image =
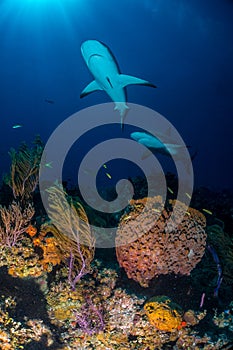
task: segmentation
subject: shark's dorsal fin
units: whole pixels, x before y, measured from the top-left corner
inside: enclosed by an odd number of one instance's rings
[[[137,84],[144,85],[156,88],[156,86],[148,81],[132,76],[123,74],[120,74],[119,77],[119,85],[123,88],[127,86],[128,85]]]
[[[102,89],[94,79],[93,81],[86,86],[82,92],[81,91],[80,98],[81,98],[93,92],[98,90],[102,90]]]

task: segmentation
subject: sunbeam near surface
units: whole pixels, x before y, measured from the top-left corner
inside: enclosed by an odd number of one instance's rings
[[[24,0],[20,1],[16,0],[3,0],[0,5],[1,17],[1,25],[3,24],[13,28],[12,29],[19,30],[23,27],[30,25],[32,30],[35,26],[45,24],[49,21],[55,21],[59,24],[63,24],[59,22],[61,22],[68,27],[70,26],[70,19],[69,14],[72,9],[78,10],[81,17],[87,10],[90,15],[91,9],[88,5],[88,1],[62,0]]]

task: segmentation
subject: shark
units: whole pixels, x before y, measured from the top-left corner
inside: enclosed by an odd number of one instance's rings
[[[131,138],[141,144],[145,146],[153,151],[170,157],[179,155],[179,151],[185,147],[184,145],[181,145],[173,143],[163,143],[160,139],[155,136],[145,132],[134,132],[130,134]],[[146,153],[142,158],[146,158]]]
[[[155,85],[146,80],[129,75],[121,74],[117,61],[109,48],[103,43],[97,40],[87,40],[81,44],[81,53],[86,64],[94,79],[82,90],[80,97],[81,98],[97,90],[105,91],[114,103],[115,107],[114,109],[119,111],[121,119],[121,128],[123,128],[123,124],[126,113],[129,108],[126,102],[126,91],[125,87],[132,84],[137,84],[144,85],[156,88]]]
[[[183,163],[188,174],[192,174],[192,166],[187,157],[182,151],[186,148],[190,148],[190,146],[187,146],[173,142],[170,136],[166,134],[162,134],[158,132],[157,135],[166,142],[163,142],[157,137],[146,132],[134,132],[130,134],[131,138],[141,144],[147,147],[151,152],[147,151],[143,153],[141,159],[145,159],[151,155],[151,153],[157,153],[162,155],[167,156]],[[190,155],[190,160],[193,161],[197,154],[197,150],[191,157]]]

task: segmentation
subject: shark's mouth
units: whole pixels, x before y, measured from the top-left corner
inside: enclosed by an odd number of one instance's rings
[[[88,64],[89,64],[91,59],[94,57],[99,57],[103,58],[103,56],[99,54],[94,54],[90,55],[90,56],[88,60]]]

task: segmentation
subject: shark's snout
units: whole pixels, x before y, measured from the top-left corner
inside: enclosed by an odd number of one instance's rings
[[[84,42],[83,42],[81,46],[81,51],[83,58],[87,61],[89,60],[91,56],[100,55],[103,50],[103,47],[99,41],[95,40],[88,40]]]

